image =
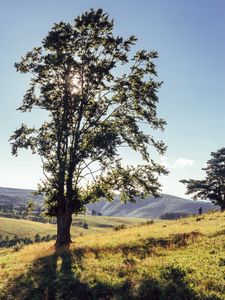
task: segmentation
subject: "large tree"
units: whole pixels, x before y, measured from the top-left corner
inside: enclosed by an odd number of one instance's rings
[[[157,197],[160,187],[158,176],[167,172],[164,167],[154,162],[149,155],[149,146],[153,146],[161,155],[165,152],[164,142],[155,140],[150,131],[156,129],[163,130],[165,121],[157,116],[157,105],[158,101],[157,92],[162,83],[156,80],[157,76],[154,59],[158,57],[157,52],[142,50],[135,53],[130,50],[137,40],[133,35],[126,39],[113,34],[114,23],[102,9],[88,11],[76,18],[72,24],[61,22],[55,25],[44,39],[41,47],[35,48],[24,56],[19,63],[15,64],[17,71],[31,74],[30,86],[23,98],[23,104],[18,108],[22,113],[37,108],[45,110],[48,114],[47,120],[38,128],[29,128],[24,124],[14,132],[11,138],[13,156],[17,154],[19,148],[30,149],[41,157],[45,178],[38,187],[39,192],[44,193],[49,215],[57,216],[57,237],[56,246],[66,245],[70,243],[70,229],[73,213],[78,213],[84,209],[84,205],[101,197],[112,200],[115,193],[119,194],[122,200],[134,200],[136,196],[143,196],[149,193]],[[128,166],[123,163],[121,155],[121,147],[128,147],[142,155],[143,164],[135,166]],[[148,133],[140,128],[148,126]]]
[[[202,168],[206,173],[206,176],[204,180],[197,180],[193,179],[185,180],[181,180],[181,182],[187,185],[187,190],[186,194],[193,194],[193,199],[197,200],[198,199],[209,199],[213,203],[221,207],[221,211],[225,211],[225,148],[222,148],[214,152],[211,153],[211,158],[207,162],[206,167]]]

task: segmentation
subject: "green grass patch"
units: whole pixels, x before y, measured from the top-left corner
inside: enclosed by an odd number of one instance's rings
[[[56,234],[56,225],[48,223],[43,223],[26,220],[6,218],[0,217],[0,235],[5,238],[7,236],[10,238],[17,236],[21,238],[29,238],[33,239],[36,234],[38,234],[41,236],[52,235]],[[71,226],[71,232],[72,238],[75,238],[81,234],[82,235],[108,230],[112,230],[116,226],[124,224],[129,227],[138,224],[145,222],[145,219],[135,218],[111,217],[99,216],[79,215],[73,219],[73,224],[88,224],[88,229],[83,228],[83,226]]]
[[[99,300],[103,299],[122,300],[149,300],[153,299],[166,300],[200,299],[207,300],[225,299],[225,237],[223,233],[225,226],[225,214],[217,212],[213,214],[206,214],[197,222],[195,217],[187,218],[176,221],[165,221],[131,227],[116,231],[102,232],[76,238],[69,251],[63,251],[55,253],[51,242],[27,246],[16,253],[11,250],[0,252],[0,265],[1,299],[76,299]]]

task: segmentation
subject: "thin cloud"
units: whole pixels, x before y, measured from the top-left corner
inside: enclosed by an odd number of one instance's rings
[[[189,167],[193,166],[195,162],[194,161],[194,160],[183,158],[179,158],[173,162],[171,166],[172,168],[183,167]]]
[[[165,166],[166,168],[171,169],[175,169],[181,167],[192,167],[195,163],[195,161],[190,159],[184,158],[179,158],[171,162],[167,161],[169,160],[168,157],[164,156],[161,156],[160,158],[161,164]]]

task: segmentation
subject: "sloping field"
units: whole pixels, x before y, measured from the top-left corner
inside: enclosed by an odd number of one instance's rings
[[[41,236],[52,235],[56,234],[56,225],[53,224],[36,222],[26,220],[18,219],[4,218],[0,217],[0,234],[4,237],[8,236],[9,238],[16,235],[19,237],[25,237],[33,239],[36,234],[38,234]],[[85,229],[80,226],[71,226],[71,232],[72,238],[81,234],[85,234],[111,229],[116,226],[122,224],[126,224],[124,225],[130,226],[147,221],[144,219],[132,218],[116,217],[90,216],[80,215],[73,219],[73,224],[77,224],[81,221],[82,225],[85,221],[88,225],[88,229]]]
[[[89,235],[76,238],[69,251],[63,251],[55,253],[52,242],[29,245],[18,251],[4,249],[0,256],[0,267],[1,299],[76,299],[99,300],[104,299],[137,300],[166,299],[170,300],[197,299],[212,300],[225,299],[225,213],[218,213],[204,214],[201,218],[195,217],[187,218],[176,221],[164,221],[146,225],[140,225],[115,232],[113,231]]]

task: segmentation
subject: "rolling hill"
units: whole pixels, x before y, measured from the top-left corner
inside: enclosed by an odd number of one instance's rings
[[[111,230],[115,227],[122,224],[126,225],[127,227],[136,225],[147,221],[142,218],[140,219],[136,218],[108,217],[107,216],[103,217],[97,216],[79,215],[73,218],[73,226],[71,226],[71,234],[72,238],[76,237],[81,234],[87,234]],[[47,223],[35,222],[29,220],[17,219],[8,218],[0,217],[0,235],[4,237],[8,236],[10,238],[17,236],[23,238],[29,238],[33,239],[36,234],[38,234],[42,236],[47,235],[52,235],[56,234],[56,225]],[[89,228],[84,229],[82,225],[83,223],[87,223]],[[77,224],[81,223],[81,226],[77,226]]]
[[[10,188],[0,187],[0,205],[4,205],[8,204],[16,206],[26,205],[27,201],[31,200],[31,199],[35,201],[38,204],[42,205],[43,203],[43,197],[41,196],[36,196],[32,195],[33,190],[27,189],[22,189]]]
[[[197,214],[200,206],[202,207],[204,212],[215,209],[216,208],[212,203],[204,201],[194,201],[170,195],[164,194],[158,198],[150,197],[143,200],[137,199],[136,203],[123,203],[117,199],[112,202],[100,201],[92,204],[88,204],[87,208],[90,214],[94,210],[99,213],[103,215],[112,216],[121,216],[143,218],[150,218],[155,219],[166,213],[170,213],[181,212],[189,214]]]
[[[0,300],[12,299],[16,300],[29,299],[100,300],[166,300],[171,299],[184,300],[225,300],[225,280],[224,276],[225,266],[224,241],[225,227],[225,213],[216,212],[204,214],[199,218],[194,216],[176,221],[160,221],[149,224],[140,225],[118,231],[103,232],[77,237],[71,246],[69,251],[54,251],[53,241],[26,246],[19,250],[11,249],[0,250]]]
[[[113,202],[99,201],[92,204],[87,204],[87,211],[90,215],[94,209],[97,213],[100,213],[104,216],[115,216],[135,218],[158,218],[162,215],[166,213],[177,212],[181,212],[189,214],[193,214],[197,213],[200,206],[203,208],[203,212],[213,209],[217,209],[214,205],[209,202],[203,201],[194,201],[170,195],[164,194],[159,198],[149,197],[143,200],[137,199],[136,203],[122,203],[117,197]],[[0,205],[9,203],[16,206],[25,205],[29,199],[33,198],[36,203],[43,206],[43,197],[40,196],[36,197],[32,197],[32,190],[21,189],[5,188],[0,187]]]

